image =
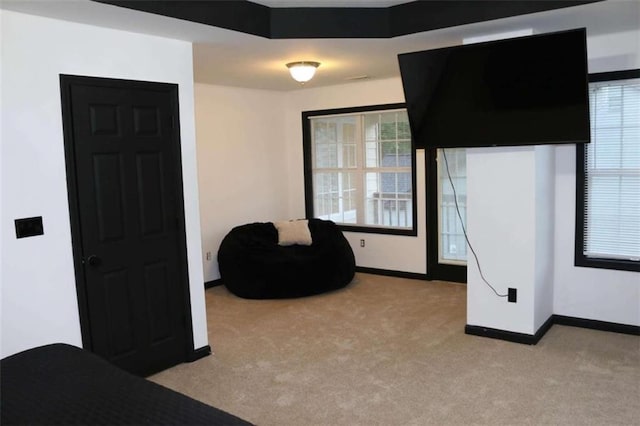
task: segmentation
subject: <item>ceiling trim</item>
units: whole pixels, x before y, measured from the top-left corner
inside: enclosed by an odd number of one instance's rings
[[[232,30],[271,39],[390,38],[455,26],[599,2],[604,0],[461,0],[412,1],[389,7],[327,7],[293,7],[273,8],[244,0],[211,1],[193,0],[91,0],[98,2]]]

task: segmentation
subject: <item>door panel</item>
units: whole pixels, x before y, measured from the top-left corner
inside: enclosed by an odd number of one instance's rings
[[[133,106],[134,130],[135,136],[159,136],[161,127],[160,122],[160,110],[157,108],[149,106]]]
[[[90,127],[92,135],[96,136],[101,135],[109,135],[116,136],[120,134],[119,130],[120,128],[119,111],[117,105],[107,105],[94,104],[89,105],[90,117]]]
[[[167,279],[167,266],[165,261],[158,261],[156,263],[145,265],[144,274],[145,287],[147,291],[147,308],[149,312],[151,341],[154,345],[162,342],[171,337],[171,325],[169,321],[171,317],[171,305],[169,297],[170,292],[169,283]]]
[[[186,259],[178,132],[172,125],[177,112],[177,88],[173,85],[87,78],[62,76],[63,103],[65,118],[65,143],[72,145],[67,149],[68,173],[72,172],[70,188],[70,206],[76,209],[77,224],[72,224],[77,275],[82,275],[78,281],[80,302],[84,344],[95,352],[125,369],[140,374],[148,374],[186,360],[190,330]]]
[[[164,174],[164,169],[162,159],[162,153],[154,152],[137,153],[136,163],[137,167],[137,181],[139,196],[140,223],[142,235],[146,237],[161,234],[166,231],[165,224],[165,215],[163,215],[163,207],[166,203],[163,199],[163,184],[162,177]]]
[[[97,296],[104,298],[105,304],[105,310],[108,335],[104,337],[110,347],[105,352],[115,359],[131,353],[135,351],[136,344],[135,331],[132,325],[134,314],[130,301],[133,297],[131,285],[128,275],[127,270],[122,269],[104,273],[101,284],[102,289],[96,289]]]
[[[96,207],[95,208],[98,230],[99,242],[104,243],[111,241],[123,240],[125,233],[125,218],[123,212],[124,189],[121,177],[123,171],[121,156],[117,153],[93,154],[93,180],[95,183],[94,190]]]

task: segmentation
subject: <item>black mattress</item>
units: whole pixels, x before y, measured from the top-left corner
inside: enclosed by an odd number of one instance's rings
[[[0,421],[2,425],[210,425],[251,425],[237,417],[154,383],[130,374],[87,351],[65,344],[54,344],[31,349],[1,360]]]

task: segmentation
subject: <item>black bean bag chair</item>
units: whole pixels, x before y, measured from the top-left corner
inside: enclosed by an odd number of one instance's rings
[[[278,232],[273,223],[252,223],[233,228],[222,241],[218,254],[218,261],[222,282],[230,292],[242,298],[255,299],[273,299],[302,297],[317,294],[344,287],[350,283],[355,273],[355,257],[347,240],[334,222],[317,219],[310,219],[308,224],[312,242],[310,246],[300,245],[278,246]]]

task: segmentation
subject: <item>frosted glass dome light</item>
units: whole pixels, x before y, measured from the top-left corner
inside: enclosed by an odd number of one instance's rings
[[[286,64],[293,79],[303,84],[308,81],[312,79],[315,74],[316,70],[320,65],[320,62],[304,61],[297,62],[293,62]]]

